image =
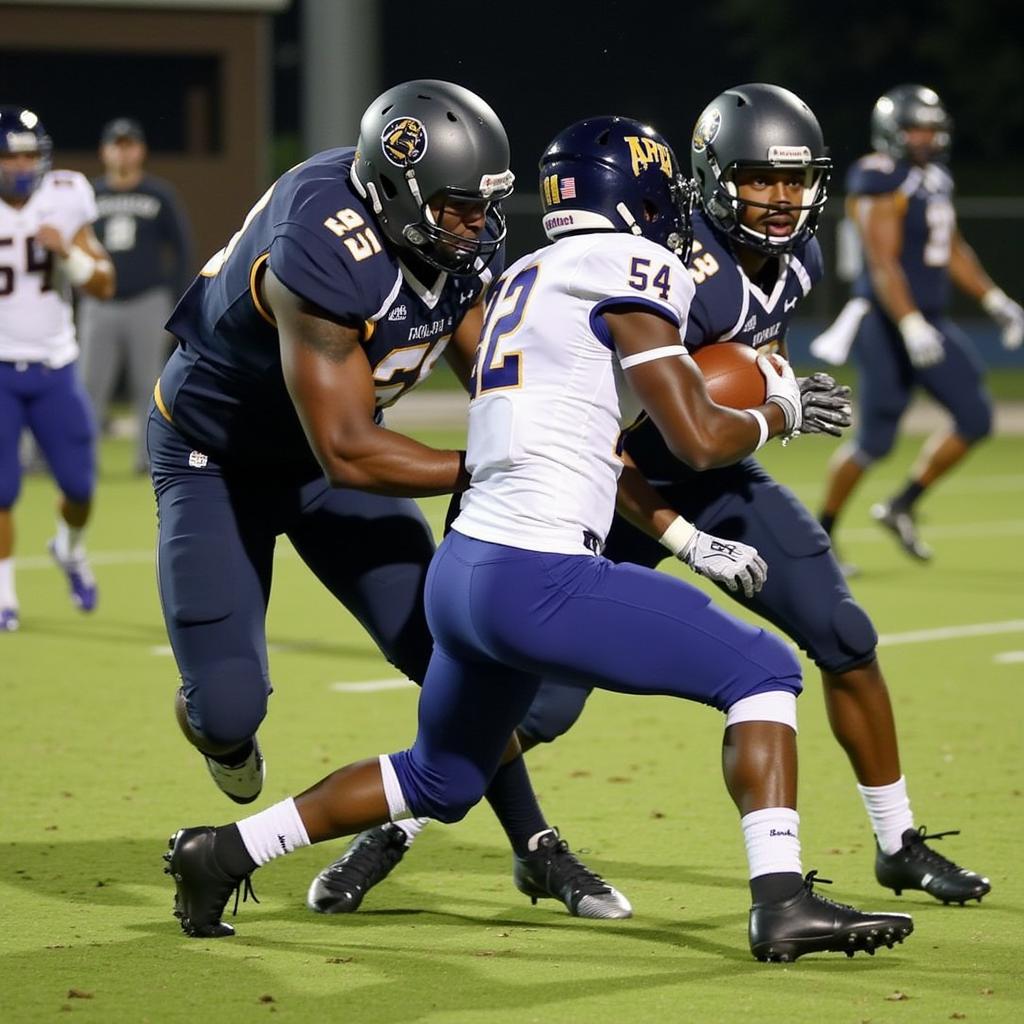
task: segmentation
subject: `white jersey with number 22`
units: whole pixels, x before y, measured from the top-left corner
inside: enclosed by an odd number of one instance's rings
[[[453,529],[484,541],[543,552],[585,554],[593,550],[585,536],[603,544],[614,512],[617,483],[622,466],[619,450],[620,434],[642,411],[619,366],[619,358],[602,312],[628,308],[647,309],[683,328],[695,288],[690,275],[675,254],[649,239],[622,233],[591,233],[564,238],[515,262],[490,291],[477,355],[470,406],[467,466],[472,478]]]

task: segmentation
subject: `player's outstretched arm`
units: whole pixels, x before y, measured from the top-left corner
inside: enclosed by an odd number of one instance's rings
[[[952,244],[949,267],[950,277],[959,289],[979,302],[1000,327],[1002,344],[1008,350],[1018,349],[1024,341],[1024,309],[1000,289],[987,274],[976,254],[960,233],[956,232]]]
[[[90,224],[85,224],[76,232],[70,244],[66,243],[59,230],[51,225],[40,225],[35,237],[36,243],[62,259],[64,272],[72,285],[99,299],[106,300],[114,297],[116,284],[115,273],[111,259],[97,238]]]
[[[799,427],[800,411],[799,389],[794,378],[791,386],[776,374],[777,381],[769,380],[769,395],[773,385],[779,393],[754,411],[735,411],[716,404],[709,398],[702,374],[685,354],[678,329],[657,314],[634,311],[604,313],[630,385],[675,456],[699,471],[730,464],[757,450],[769,437],[791,432]],[[678,357],[671,351],[678,348]]]
[[[279,331],[283,376],[311,447],[332,485],[350,487],[386,495],[415,497],[451,493],[469,485],[464,463],[464,452],[432,449],[406,436],[379,426],[374,422],[375,398],[371,368],[360,343],[359,330],[334,319],[330,314],[294,294],[268,270],[263,282],[263,295],[276,320]]]
[[[904,202],[895,193],[870,197],[860,197],[855,204],[865,257],[875,294],[882,307],[899,329],[912,365],[921,368],[941,362],[945,355],[941,335],[923,316],[916,305],[900,261],[903,239]]]

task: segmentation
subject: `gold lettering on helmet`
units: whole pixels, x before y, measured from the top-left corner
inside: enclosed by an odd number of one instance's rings
[[[651,165],[658,165],[668,178],[673,178],[672,157],[668,146],[648,137],[626,136],[625,140],[629,147],[633,173],[637,177]]]

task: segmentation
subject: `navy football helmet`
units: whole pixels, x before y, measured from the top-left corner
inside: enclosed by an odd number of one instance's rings
[[[832,166],[817,119],[805,102],[787,89],[764,83],[754,83],[727,89],[708,104],[696,123],[691,140],[691,166],[702,208],[713,224],[736,241],[771,256],[789,251],[815,233],[821,208],[825,205]],[[803,170],[805,177],[802,204],[789,209],[800,211],[795,229],[784,238],[757,231],[741,222],[744,206],[772,209],[773,205],[739,200],[734,179],[735,171],[759,168],[776,171],[790,169]]]
[[[871,139],[873,148],[898,160],[909,157],[923,163],[929,160],[946,160],[951,146],[953,122],[937,93],[928,87],[914,84],[905,84],[893,88],[881,96],[876,102],[871,115]],[[908,151],[907,130],[912,128],[928,128],[934,130],[935,136],[927,152],[915,154]]]
[[[578,232],[603,231],[627,232],[654,240],[686,261],[692,240],[691,212],[693,195],[689,182],[680,174],[678,162],[670,146],[660,133],[639,121],[619,116],[599,116],[580,121],[563,130],[548,144],[539,162],[544,231],[550,240]]]
[[[15,171],[0,164],[0,194],[7,198],[25,200],[34,192],[43,177],[50,170],[52,155],[52,142],[37,115],[26,108],[15,106],[0,106],[0,155],[37,154],[39,158],[35,167],[27,171]]]
[[[363,115],[351,177],[354,188],[369,201],[385,236],[397,247],[410,250],[431,266],[454,275],[477,274],[499,251],[507,231],[499,202],[513,192],[514,175],[509,168],[510,152],[505,129],[493,109],[474,93],[456,84],[434,80],[417,80],[394,86],[372,102]],[[470,239],[442,229],[428,204],[439,199],[488,203],[487,238]]]

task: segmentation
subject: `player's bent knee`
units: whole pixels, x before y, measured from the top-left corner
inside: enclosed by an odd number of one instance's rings
[[[532,739],[541,742],[551,742],[568,732],[581,715],[591,690],[547,681],[541,686],[519,728]]]
[[[240,745],[255,735],[266,714],[270,684],[257,660],[249,658],[232,658],[222,660],[207,667],[199,679],[186,679],[185,684],[189,723],[196,733],[218,747],[232,748]]]
[[[820,668],[830,672],[841,672],[865,663],[873,658],[878,640],[878,635],[867,613],[852,598],[846,597],[836,605],[831,618],[832,643],[828,652],[816,652],[816,662]]]
[[[966,443],[973,444],[979,442],[991,434],[993,426],[993,414],[991,405],[987,403],[981,403],[971,409],[961,411],[956,419],[956,432]]]
[[[433,758],[415,745],[412,749],[389,755],[387,768],[382,764],[382,777],[391,813],[401,809],[398,804],[403,802],[405,811],[417,817],[427,817],[445,823],[453,823],[461,820],[482,798],[489,782],[487,774],[466,757],[448,754]]]

